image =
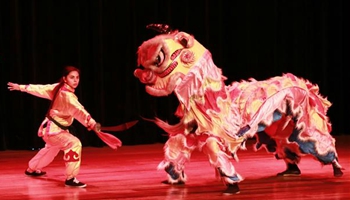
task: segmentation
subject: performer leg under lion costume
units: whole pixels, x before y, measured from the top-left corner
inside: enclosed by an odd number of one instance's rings
[[[277,174],[283,176],[301,175],[297,165],[302,155],[311,154],[324,165],[332,164],[334,176],[342,176],[342,168],[338,162],[334,138],[330,135],[331,127],[326,113],[331,103],[319,94],[318,87],[306,80],[297,77],[291,74],[286,74],[263,81],[254,80],[235,82],[226,86],[224,82],[227,78],[222,75],[222,71],[214,63],[210,52],[203,46],[190,34],[170,29],[168,25],[152,24],[147,27],[158,31],[160,34],[142,44],[138,50],[138,65],[144,67],[135,70],[134,74],[146,87],[146,91],[152,96],[166,96],[173,93],[177,96],[180,104],[175,114],[179,117],[179,124],[171,125],[157,118],[153,120],[158,126],[168,133],[169,137],[164,147],[165,157],[157,168],[166,170],[168,177],[167,184],[182,184],[186,183],[185,165],[190,159],[192,151],[196,149],[203,151],[208,157],[210,163],[215,169],[217,175],[227,187],[224,193],[232,194],[240,192],[238,183],[244,179],[237,173],[232,163],[232,158],[237,158],[237,150],[244,147],[244,142],[249,138],[256,136],[257,140],[256,148],[265,147],[269,152],[273,152],[278,159],[283,159],[287,166],[286,171]]]

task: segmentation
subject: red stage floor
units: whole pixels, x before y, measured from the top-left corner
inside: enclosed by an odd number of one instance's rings
[[[350,153],[349,149],[350,143],[350,136],[339,136],[336,143],[340,162],[345,169],[343,178],[333,178],[332,166],[322,166],[310,156],[303,157],[299,166],[302,172],[301,177],[276,177],[277,173],[286,169],[283,161],[276,160],[272,155],[262,151],[254,152],[252,148],[253,139],[247,142],[247,150],[240,150],[238,154],[240,162],[234,162],[236,170],[246,179],[239,184],[241,193],[229,196],[221,195],[226,186],[215,179],[214,169],[210,165],[205,155],[197,151],[192,155],[191,162],[187,164],[185,171],[188,177],[188,182],[183,186],[171,186],[160,183],[167,178],[164,171],[157,171],[157,166],[163,157],[163,144],[138,145],[134,146],[123,146],[116,151],[106,147],[101,148],[83,147],[83,154],[81,171],[78,177],[79,180],[88,184],[87,188],[68,188],[64,186],[64,164],[62,160],[63,154],[59,154],[51,165],[45,169],[48,175],[38,178],[27,177],[23,174],[29,160],[36,152],[32,151],[0,151],[0,170],[1,168],[0,191],[0,199],[6,200],[25,199],[55,200],[120,199],[126,200],[137,199],[175,200],[186,199],[192,200],[207,199],[294,199],[328,199],[337,200],[350,199]]]

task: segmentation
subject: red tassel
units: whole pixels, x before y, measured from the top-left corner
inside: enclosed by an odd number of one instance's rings
[[[111,148],[116,150],[118,147],[122,146],[122,143],[118,138],[111,134],[102,132],[95,131],[95,132],[100,139],[104,142],[110,147],[111,147]]]

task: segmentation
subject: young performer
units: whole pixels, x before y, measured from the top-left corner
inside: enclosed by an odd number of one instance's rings
[[[69,128],[72,124],[74,119],[78,120],[79,122],[90,130],[93,130],[97,133],[101,132],[99,131],[100,124],[95,121],[78,100],[77,96],[74,94],[75,90],[79,84],[80,76],[80,70],[73,66],[66,66],[63,71],[63,75],[61,78],[59,83],[42,85],[36,84],[21,85],[16,83],[8,82],[8,88],[10,91],[17,90],[22,92],[26,92],[35,96],[52,100],[51,105],[45,118],[41,124],[38,131],[38,136],[42,138],[45,142],[45,147],[40,150],[28,163],[28,167],[25,171],[26,175],[35,177],[44,175],[47,173],[41,170],[50,164],[61,150],[64,151],[64,160],[66,168],[65,173],[66,176],[65,185],[71,187],[86,187],[86,184],[77,180],[77,176],[80,169],[82,145],[80,140],[69,132]]]

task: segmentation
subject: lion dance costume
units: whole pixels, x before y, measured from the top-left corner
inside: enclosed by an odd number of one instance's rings
[[[342,168],[338,161],[334,138],[330,135],[331,125],[326,114],[331,103],[319,94],[318,86],[289,73],[262,81],[251,80],[235,82],[225,86],[226,77],[222,76],[222,70],[215,65],[210,52],[203,46],[190,34],[171,29],[168,25],[158,24],[151,24],[146,27],[160,32],[160,34],[144,42],[138,49],[138,65],[143,67],[135,70],[134,74],[145,86],[146,92],[153,96],[165,96],[174,93],[180,102],[175,114],[179,119],[179,123],[172,125],[158,118],[152,120],[170,136],[164,147],[164,160],[159,164],[158,169],[163,169],[167,172],[169,184],[184,184],[187,178],[184,169],[191,156],[192,150],[198,149],[208,156],[209,161],[216,171],[216,175],[227,187],[223,192],[229,194],[239,193],[238,183],[243,180],[242,176],[236,171],[231,161],[233,157],[237,160],[237,151],[245,147],[245,141],[249,138],[256,137],[256,149],[265,148],[277,158],[285,161],[287,169],[277,176],[295,176],[300,175],[300,170],[297,165],[303,155],[310,154],[324,165],[332,164],[334,176],[343,176]]]

